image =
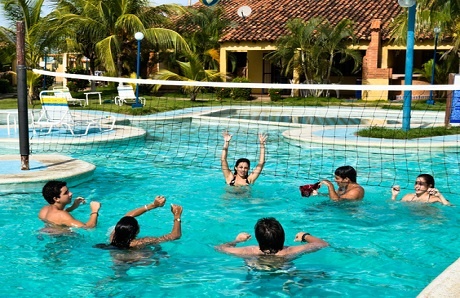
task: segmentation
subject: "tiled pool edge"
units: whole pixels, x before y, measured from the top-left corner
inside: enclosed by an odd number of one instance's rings
[[[460,258],[448,267],[429,284],[416,298],[441,297],[460,297]]]

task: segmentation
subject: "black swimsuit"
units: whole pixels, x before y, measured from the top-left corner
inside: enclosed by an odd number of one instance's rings
[[[230,183],[228,184],[231,186],[235,186],[236,176],[235,174],[234,176]],[[250,181],[249,183],[248,178],[246,178],[246,181],[247,185],[250,185]]]

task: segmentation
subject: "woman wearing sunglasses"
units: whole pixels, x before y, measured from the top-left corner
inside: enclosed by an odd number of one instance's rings
[[[422,174],[417,176],[414,187],[415,193],[407,194],[400,201],[410,202],[433,203],[439,202],[445,205],[451,205],[449,201],[441,194],[439,190],[435,188],[435,182],[433,176],[426,174]],[[396,198],[400,192],[400,186],[396,185],[392,187],[392,200],[396,200]]]

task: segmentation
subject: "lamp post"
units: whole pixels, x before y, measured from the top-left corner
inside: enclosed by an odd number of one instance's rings
[[[47,66],[46,68],[47,64],[47,57],[48,47],[45,47],[44,50],[44,69],[46,72]],[[46,75],[43,75],[43,85],[42,89],[45,90],[46,90]]]
[[[416,0],[398,0],[398,4],[402,7],[408,7],[408,20],[406,52],[405,77],[405,85],[412,85],[413,67],[413,59],[415,38],[414,36],[415,26]],[[412,91],[410,90],[404,90],[403,113],[403,117],[402,130],[407,132],[410,128],[411,107]]]
[[[141,32],[136,32],[134,37],[137,41],[137,79],[139,79],[140,65],[140,56],[141,42],[144,37],[144,34]],[[135,103],[131,106],[134,108],[143,106],[142,103],[139,102],[139,85],[140,84],[136,83],[136,98]]]
[[[436,61],[437,47],[438,37],[441,30],[439,27],[435,27],[434,30],[435,35],[434,46],[433,61],[432,68],[431,81],[431,85],[434,85],[435,71]],[[433,90],[430,90],[430,96],[426,103],[432,105],[434,105],[435,102],[433,98]]]

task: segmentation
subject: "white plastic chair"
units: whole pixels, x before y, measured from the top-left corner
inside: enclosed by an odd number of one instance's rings
[[[87,135],[91,127],[95,127],[99,129],[99,132],[113,130],[115,125],[116,117],[112,116],[112,115],[100,117],[89,117],[77,119],[71,114],[68,104],[67,99],[59,92],[51,94],[54,91],[42,91],[40,94],[40,99],[42,108],[36,121],[34,115],[32,118],[32,125],[33,133],[36,134],[36,129],[48,128],[47,134],[51,133],[54,128],[64,127],[65,129],[70,131],[73,136],[80,136]],[[76,134],[75,130],[80,127],[86,131],[82,134]]]
[[[66,87],[62,87],[64,88],[53,88],[52,92],[53,91],[56,94],[60,93],[59,97],[60,96],[61,96],[67,99],[67,102],[73,104],[79,104],[80,106],[84,106],[86,102],[86,100],[85,99],[73,98],[71,94],[69,89]]]
[[[128,101],[134,101],[136,100],[136,96],[133,89],[131,85],[119,85],[117,88],[118,94],[119,95],[115,97],[114,101],[116,105],[123,106],[123,105],[128,103]],[[146,101],[144,97],[139,97],[139,102],[144,105],[145,105]]]

